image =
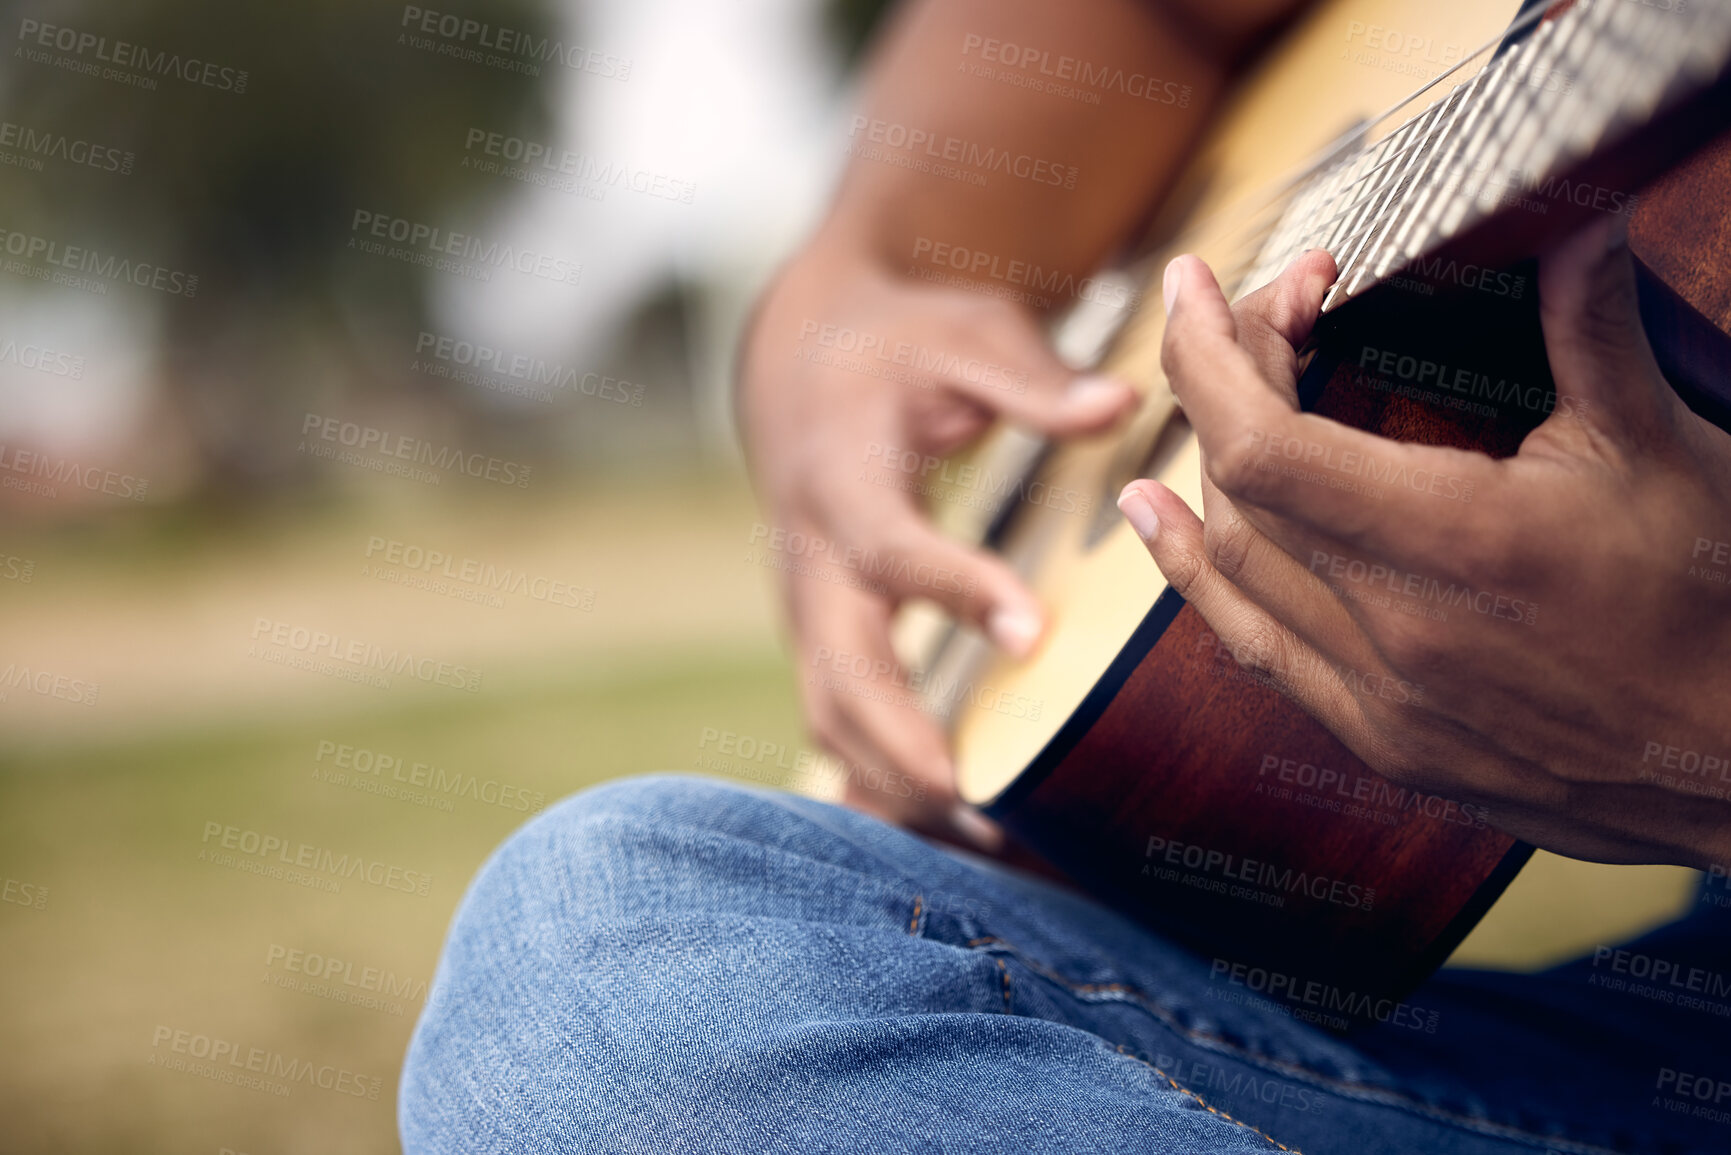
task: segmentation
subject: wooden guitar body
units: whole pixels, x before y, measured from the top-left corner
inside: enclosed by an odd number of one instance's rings
[[[1497,830],[1479,806],[1390,784],[1235,659],[1164,581],[1111,503],[1131,477],[1158,476],[1201,511],[1196,443],[1173,405],[1157,360],[1164,319],[1155,303],[1119,331],[1103,367],[1146,387],[1143,410],[1127,433],[1047,451],[1035,473],[1052,490],[1084,495],[1080,513],[1022,504],[992,527],[988,540],[1024,573],[1053,615],[1041,652],[1024,664],[997,659],[973,636],[909,617],[897,642],[946,696],[933,705],[951,721],[962,794],[1093,894],[1209,956],[1214,969],[1325,1028],[1342,1030],[1402,1015],[1401,998],[1442,962],[1518,871],[1532,849]],[[1355,297],[1320,322],[1300,391],[1305,407],[1390,437],[1512,454],[1555,400],[1538,325],[1536,265],[1511,259],[1585,219],[1573,206],[1553,204],[1460,240],[1447,259]],[[1218,271],[1247,268],[1261,240],[1239,223],[1265,192],[1346,130],[1402,100],[1417,83],[1409,64],[1367,49],[1362,30],[1381,26],[1383,44],[1422,38],[1418,61],[1433,74],[1496,35],[1517,12],[1512,0],[1472,0],[1415,11],[1369,0],[1325,3],[1282,40],[1243,87],[1156,222],[1151,253],[1197,252]],[[1632,224],[1638,254],[1653,272],[1642,302],[1663,365],[1674,379],[1730,374],[1722,345],[1731,314],[1731,281],[1683,251],[1690,239],[1674,221],[1712,216],[1723,240],[1730,149],[1721,145],[1644,193]],[[1516,383],[1495,405],[1452,406],[1425,399],[1405,367],[1429,361]],[[1424,687],[1342,670],[1357,692],[1404,702],[1423,697]],[[1690,399],[1712,418],[1713,398]]]

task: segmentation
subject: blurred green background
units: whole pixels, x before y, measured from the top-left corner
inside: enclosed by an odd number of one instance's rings
[[[768,574],[745,558],[756,513],[734,445],[726,397],[737,329],[752,296],[819,207],[836,163],[825,136],[881,3],[571,3],[531,0],[413,6],[378,0],[247,6],[210,0],[144,0],[119,8],[39,1],[8,5],[1,28],[14,43],[0,70],[0,306],[0,981],[0,1151],[41,1152],[379,1152],[395,1150],[395,1078],[451,913],[479,862],[527,814],[487,798],[554,800],[615,775],[716,769],[714,735],[725,730],[796,751],[802,739]],[[576,288],[495,267],[483,280],[355,251],[359,209],[582,265]],[[261,618],[481,671],[475,694],[396,675],[387,690],[262,658]],[[305,435],[308,413],[529,469],[530,485],[497,484],[447,468],[419,482],[309,452],[349,448]],[[239,868],[269,856],[222,855],[207,823],[269,834],[431,877],[425,896],[338,878],[334,892]],[[297,1081],[285,1096],[176,1070],[176,1030],[355,1074],[372,1099]],[[544,145],[579,176],[578,187],[551,188],[484,168],[479,134]],[[53,284],[71,247],[198,277],[195,292],[162,292],[81,268],[82,286]],[[332,780],[335,747],[372,751],[449,776],[405,799],[350,784],[408,787],[384,774]],[[501,349],[491,366],[426,355],[439,339]],[[635,192],[639,173],[695,192],[681,200]],[[776,765],[744,764],[740,777],[788,785]],[[122,495],[84,488],[85,477],[126,479]]]
[[[373,1152],[394,1150],[395,1077],[447,922],[472,871],[525,814],[446,790],[449,812],[318,780],[320,743],[352,746],[557,798],[608,776],[696,768],[707,728],[798,746],[799,728],[790,679],[777,651],[767,585],[744,565],[713,565],[701,597],[691,596],[690,559],[737,555],[753,520],[749,499],[736,479],[655,477],[612,491],[598,481],[544,501],[479,501],[378,511],[362,502],[251,523],[243,533],[201,533],[173,525],[113,527],[14,538],[8,547],[38,562],[32,582],[7,596],[0,634],[70,666],[104,655],[100,706],[69,725],[12,728],[0,764],[0,874],[47,890],[43,909],[0,904],[0,1014],[9,1044],[0,1054],[0,1150],[44,1152]],[[486,674],[481,692],[359,688],[245,658],[248,633],[258,608],[292,601],[322,626],[368,637],[388,615],[414,612]],[[597,595],[590,614],[540,604],[493,610],[358,577],[365,543],[383,519],[404,535],[507,564],[588,577]],[[237,825],[432,875],[426,898],[343,880],[335,895],[199,860],[206,821]],[[381,1079],[381,1099],[367,1102],[299,1083],[283,1098],[151,1066],[156,1029],[165,1025]],[[365,995],[363,968],[386,970],[415,997],[382,997],[385,1010],[350,1005],[272,981],[315,981],[284,969],[287,949],[314,952],[350,965],[325,985]],[[472,625],[486,638],[460,642]]]

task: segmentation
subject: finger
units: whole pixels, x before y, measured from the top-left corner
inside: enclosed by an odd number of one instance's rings
[[[939,532],[904,494],[874,486],[874,495],[863,502],[857,488],[824,496],[818,507],[830,511],[827,528],[836,540],[808,546],[813,561],[800,575],[811,581],[843,585],[869,593],[892,605],[910,599],[929,599],[987,636],[994,644],[1013,657],[1026,657],[1033,651],[1045,630],[1045,614],[1038,600],[1012,568],[996,556],[963,545]],[[858,487],[861,479],[838,476],[837,484]]]
[[[1571,418],[1578,418],[1614,444],[1641,445],[1673,434],[1676,397],[1664,382],[1642,326],[1632,257],[1627,245],[1627,219],[1614,215],[1577,232],[1540,262],[1540,309],[1546,348],[1557,391],[1557,403],[1549,423],[1557,426]]]
[[[1325,250],[1313,249],[1304,253],[1271,282],[1232,305],[1238,343],[1247,350],[1264,379],[1295,405],[1298,370],[1297,350],[1309,339],[1326,293],[1337,277],[1335,262]]]
[[[1162,484],[1144,480],[1125,487],[1119,505],[1173,589],[1197,610],[1242,667],[1262,675],[1349,745],[1356,748],[1368,740],[1369,732],[1362,710],[1331,663],[1292,631],[1255,604],[1211,565],[1203,542],[1203,525],[1185,503]]]
[[[1204,474],[1201,480],[1203,500],[1203,539],[1205,555],[1213,569],[1273,618],[1332,663],[1364,669],[1380,664],[1372,642],[1365,636],[1356,591],[1332,579],[1343,567],[1343,556],[1318,542],[1292,553],[1259,530]]]
[[[993,302],[990,308],[961,311],[953,319],[938,349],[914,349],[906,353],[916,366],[929,371],[945,387],[1019,425],[1055,438],[1103,432],[1131,413],[1138,398],[1132,385],[1108,376],[1076,373],[1058,358],[1043,330],[1025,312]]]
[[[795,630],[802,661],[800,688],[807,720],[820,744],[846,762],[845,798],[850,804],[901,825],[992,853],[1002,844],[1002,832],[970,808],[961,805],[955,789],[955,770],[944,734],[922,708],[919,696],[895,656],[890,640],[889,608],[852,590],[830,588],[812,592],[794,605]]]
[[[1297,409],[1294,401],[1264,379],[1251,355],[1237,344],[1235,320],[1209,268],[1196,257],[1179,257],[1168,270],[1173,300],[1162,351],[1163,366],[1200,440],[1209,477],[1260,529],[1288,548],[1300,548],[1282,522],[1371,555],[1399,560],[1456,557],[1471,540],[1470,503],[1484,496],[1495,497],[1502,476],[1492,461],[1480,453],[1391,441]]]

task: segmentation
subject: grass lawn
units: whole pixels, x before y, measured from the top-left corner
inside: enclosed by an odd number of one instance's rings
[[[445,926],[470,877],[487,854],[526,815],[465,793],[446,811],[315,778],[321,742],[351,746],[557,798],[610,777],[692,767],[706,726],[797,743],[797,715],[788,673],[774,655],[750,659],[694,655],[675,669],[630,669],[563,680],[551,673],[478,695],[413,702],[371,714],[288,715],[273,724],[179,733],[124,745],[37,750],[0,761],[0,873],[48,892],[42,908],[0,904],[0,1003],[9,1045],[0,1052],[0,1150],[38,1152],[387,1152],[395,1149],[394,1096],[399,1065]],[[433,876],[425,898],[349,878],[334,894],[199,859],[221,845],[203,840],[207,821],[346,852]],[[297,1082],[286,1096],[154,1065],[174,1058],[173,1036],[154,1046],[163,1028],[278,1052],[287,1059],[353,1071],[363,1092],[378,1083],[376,1100]],[[302,989],[312,954],[342,961],[323,986],[335,991],[374,967],[408,998],[374,994],[383,1007],[350,1006]],[[299,975],[285,968],[294,950],[305,951]]]

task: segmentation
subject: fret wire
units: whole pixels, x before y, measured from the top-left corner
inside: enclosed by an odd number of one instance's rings
[[[1367,150],[1362,150],[1352,163],[1342,163],[1330,177],[1303,223],[1307,238],[1313,241],[1320,240],[1328,224],[1332,222],[1342,201],[1350,196],[1357,183],[1360,166],[1358,159],[1364,157]]]
[[[1388,166],[1404,158],[1409,150],[1407,146],[1391,151],[1387,147],[1419,118],[1406,122],[1376,144],[1348,159],[1357,163],[1341,163],[1332,184],[1339,185],[1346,173],[1358,171],[1346,185],[1356,194],[1338,207],[1327,198],[1322,201],[1335,211],[1315,224],[1315,232],[1324,241],[1340,240],[1340,229],[1330,230],[1380,192],[1380,186],[1365,187],[1367,182],[1382,175]],[[1498,75],[1500,59],[1491,63],[1468,83],[1477,84],[1487,76]],[[1376,162],[1368,165],[1364,161],[1372,156]],[[1313,247],[1331,247],[1324,243]],[[1376,155],[1379,151],[1387,155]]]
[[[1365,232],[1340,265],[1337,282],[1349,282],[1363,266],[1362,262],[1373,253],[1380,239],[1398,216],[1416,172],[1422,170],[1428,157],[1427,148],[1452,107],[1452,96],[1437,104],[1422,118],[1419,126],[1415,128],[1415,140],[1406,162],[1391,172],[1392,180]]]
[[[1319,180],[1306,188],[1290,202],[1276,229],[1253,262],[1244,271],[1244,280],[1239,287],[1240,296],[1270,281],[1289,261],[1287,255],[1301,243],[1307,219],[1323,195],[1323,181]]]
[[[1381,186],[1365,184],[1372,179],[1385,176],[1388,166],[1406,156],[1406,147],[1403,145],[1364,169],[1351,183],[1350,187],[1355,194],[1335,212],[1315,225],[1320,235],[1335,240],[1340,240],[1338,225],[1370,200],[1375,198]],[[1405,123],[1378,144],[1378,148],[1386,146],[1415,124],[1417,119]],[[1330,247],[1327,245],[1318,245],[1314,247]]]
[[[1606,6],[1603,19],[1593,20],[1595,35],[1586,37],[1574,54],[1579,75],[1592,77],[1593,83],[1582,91],[1566,114],[1557,114],[1547,123],[1559,125],[1561,130],[1539,137],[1531,149],[1531,172],[1535,175],[1562,168],[1564,156],[1582,155],[1606,135],[1617,120],[1628,120],[1636,110],[1650,111],[1650,103],[1664,86],[1659,68],[1642,67],[1667,38],[1665,21],[1651,19],[1652,14],[1629,4]],[[1665,59],[1663,51],[1653,59]]]
[[[1638,67],[1639,63],[1653,59],[1664,60],[1687,54],[1688,30],[1696,24],[1696,19],[1682,20],[1679,13],[1628,5],[1614,13],[1607,51],[1617,53],[1613,65],[1619,71],[1601,88],[1622,95],[1599,119],[1598,136],[1581,142],[1584,131],[1575,135],[1577,145],[1591,146],[1616,121],[1648,116],[1674,77],[1663,69]],[[1617,41],[1627,45],[1618,52]]]
[[[1177,240],[1185,247],[1211,247],[1247,230],[1266,212],[1279,210],[1282,195],[1315,179],[1323,172],[1348,167],[1362,155],[1364,126],[1382,124],[1432,88],[1481,59],[1489,56],[1481,72],[1495,71],[1506,57],[1493,54],[1505,41],[1537,23],[1545,15],[1542,6],[1523,11],[1507,28],[1488,38],[1439,75],[1356,127],[1341,134],[1294,174],[1283,178],[1244,198],[1261,202],[1262,207],[1254,210],[1240,210],[1238,202],[1215,209],[1185,230]],[[1224,217],[1230,220],[1238,212],[1246,216],[1215,231],[1214,223]]]
[[[1501,177],[1505,141],[1516,128],[1511,113],[1528,94],[1529,79],[1542,40],[1546,42],[1555,35],[1556,21],[1545,23],[1522,47],[1524,51],[1511,55],[1507,85],[1491,108],[1473,143],[1471,157],[1472,171],[1475,176],[1471,195],[1457,198],[1443,212],[1440,221],[1442,236],[1451,235],[1469,215],[1476,216],[1483,213],[1487,189]]]
[[[1546,39],[1548,24],[1544,24],[1527,40],[1502,58],[1502,69],[1487,84],[1481,97],[1492,110],[1473,141],[1475,145],[1496,134],[1504,111],[1519,92],[1524,80],[1524,66],[1529,66],[1539,43]],[[1325,299],[1325,309],[1344,302],[1356,292],[1358,285],[1343,279],[1337,282]]]
[[[1484,108],[1498,91],[1497,85],[1507,80],[1509,54],[1491,62],[1471,83],[1484,85],[1478,94],[1479,102],[1475,107],[1475,113]],[[1344,278],[1337,281],[1325,299],[1324,306],[1325,311],[1348,297]]]
[[[1316,246],[1326,249],[1332,253],[1335,249],[1339,235],[1348,225],[1353,216],[1361,209],[1369,194],[1365,183],[1368,176],[1380,170],[1381,155],[1391,150],[1401,130],[1397,130],[1364,153],[1358,161],[1338,203],[1330,206],[1331,214],[1317,223],[1312,231]]]
[[[1385,209],[1398,188],[1400,176],[1406,169],[1404,165],[1386,167],[1381,178],[1373,188],[1363,209],[1354,215],[1347,228],[1337,255],[1337,267],[1340,273],[1329,292],[1329,298],[1343,291],[1346,273],[1374,231]],[[1433,106],[1403,130],[1409,139],[1402,144],[1402,156],[1411,153],[1407,145],[1417,145],[1423,138],[1433,115],[1440,106]]]
[[[1523,78],[1520,66],[1529,62],[1536,47],[1535,42],[1545,40],[1547,25],[1541,25],[1538,31],[1518,48],[1500,59],[1501,69],[1488,68],[1481,76],[1490,74],[1479,94],[1481,109],[1487,106],[1498,111],[1507,107],[1513,93],[1518,91]],[[1325,302],[1325,308],[1330,308],[1355,294],[1363,281],[1364,267],[1354,267],[1352,277],[1343,276],[1331,290]],[[1483,125],[1474,125],[1478,117],[1471,118],[1460,140],[1464,155],[1476,155],[1477,150],[1470,147],[1494,132],[1497,118],[1494,114],[1486,118]],[[1479,129],[1477,136],[1469,136],[1475,126]],[[1438,200],[1446,204],[1447,196],[1439,196]]]
[[[1325,171],[1300,188],[1296,194],[1288,200],[1271,233],[1242,272],[1242,280],[1235,274],[1230,280],[1237,281],[1236,299],[1266,283],[1266,269],[1294,243],[1294,235],[1301,229],[1306,211],[1322,194],[1322,189],[1333,174]]]
[[[1507,132],[1506,110],[1515,98],[1517,89],[1523,83],[1521,65],[1530,63],[1531,58],[1525,50],[1533,41],[1529,38],[1519,49],[1509,54],[1510,63],[1504,73],[1505,83],[1492,100],[1489,114],[1472,146],[1473,171],[1495,171],[1495,165],[1488,161],[1480,162],[1488,149],[1494,155],[1500,155],[1499,144]],[[1471,199],[1456,198],[1442,218],[1443,236],[1453,235],[1467,216],[1477,205],[1477,196]]]
[[[1443,152],[1442,146],[1458,123],[1458,116],[1470,86],[1462,85],[1451,92],[1427,142],[1406,180],[1393,213],[1378,236],[1365,249],[1358,262],[1347,292],[1351,293],[1366,276],[1379,277],[1378,269],[1393,249],[1393,240],[1402,234],[1421,207],[1428,182],[1436,171]]]
[[[1534,113],[1532,126],[1520,134],[1512,147],[1525,157],[1525,169],[1529,174],[1550,171],[1553,160],[1568,147],[1565,138],[1570,129],[1591,118],[1582,105],[1590,98],[1582,91],[1589,87],[1603,90],[1605,83],[1596,66],[1595,52],[1604,48],[1605,35],[1593,22],[1596,12],[1590,12],[1586,17],[1569,20],[1558,36],[1562,49],[1559,60],[1551,66],[1553,71],[1562,73],[1571,83],[1571,91],[1561,94],[1553,101],[1542,101]],[[1575,9],[1568,14],[1572,17],[1583,9]],[[1533,144],[1527,142],[1536,136]]]
[[[1615,127],[1641,121],[1681,84],[1711,77],[1677,77],[1674,62],[1699,56],[1722,68],[1731,45],[1731,9],[1716,6],[1685,19],[1670,9],[1650,11],[1633,3],[1582,3],[1546,24],[1518,49],[1502,56],[1510,65],[1498,75],[1489,67],[1462,87],[1466,117],[1445,116],[1441,129],[1402,144],[1431,151],[1420,165],[1403,164],[1394,197],[1388,195],[1386,178],[1378,184],[1379,199],[1370,227],[1381,235],[1360,238],[1323,307],[1331,308],[1458,230],[1466,219],[1488,216],[1559,168],[1558,156],[1596,144]],[[1472,175],[1483,171],[1489,178],[1484,188],[1471,188]],[[1391,221],[1381,220],[1391,203],[1404,196]],[[1560,71],[1567,87],[1549,82]]]
[[[1441,202],[1454,190],[1448,182],[1454,161],[1482,113],[1483,105],[1478,88],[1485,80],[1488,73],[1481,72],[1461,88],[1466,115],[1457,123],[1450,126],[1451,135],[1438,148],[1438,160],[1431,177],[1421,190],[1413,209],[1376,274],[1380,279],[1427,242]],[[1418,232],[1422,220],[1424,232]]]
[[[1511,70],[1510,57],[1506,55],[1497,62],[1495,67],[1486,70],[1484,87],[1477,95],[1474,109],[1455,144],[1454,155],[1464,176],[1456,190],[1472,185],[1474,176],[1483,168],[1478,162],[1484,142],[1494,130],[1495,110],[1503,98],[1504,91],[1510,82]],[[1438,196],[1436,216],[1444,212],[1460,198],[1453,200]]]
[[[1525,46],[1526,50],[1511,72],[1511,96],[1498,111],[1498,122],[1490,138],[1491,151],[1486,160],[1487,179],[1480,186],[1472,206],[1481,216],[1495,211],[1500,205],[1506,187],[1513,141],[1521,135],[1538,94],[1532,82],[1532,76],[1540,60],[1557,40],[1558,20],[1543,24]]]
[[[1338,185],[1345,178],[1344,165],[1342,171],[1326,174],[1326,179],[1317,180],[1301,197],[1295,199],[1283,223],[1278,245],[1271,245],[1265,257],[1257,267],[1258,278],[1272,279],[1290,262],[1309,235],[1312,221],[1318,207],[1332,197]]]
[[[1367,122],[1371,124],[1380,124],[1436,86],[1481,57],[1493,52],[1508,38],[1518,34],[1540,22],[1544,15],[1544,7],[1535,7],[1523,12],[1503,31],[1489,38],[1455,64],[1401,99]],[[1350,132],[1341,137],[1324,152],[1324,164],[1329,154],[1341,152],[1350,146],[1355,134]],[[1498,70],[1506,58],[1493,55],[1482,70],[1481,74]],[[1368,149],[1361,147],[1359,152],[1346,154],[1342,159],[1343,166],[1364,156]]]
[[[1501,102],[1495,113],[1493,129],[1481,136],[1481,147],[1486,159],[1475,160],[1474,169],[1501,176],[1508,171],[1507,159],[1511,154],[1510,141],[1518,132],[1517,122],[1509,119],[1509,109],[1517,103],[1511,99]],[[1609,5],[1579,5],[1546,26],[1558,28],[1558,39],[1587,45],[1588,58],[1600,27],[1611,15]],[[1454,236],[1469,218],[1480,219],[1496,209],[1497,201],[1486,202],[1484,188],[1474,198],[1457,201],[1442,218],[1440,237]],[[1524,84],[1537,57],[1522,59],[1515,73]],[[1580,78],[1593,78],[1594,84],[1599,83],[1590,66],[1583,66],[1577,71]],[[1565,44],[1565,58],[1573,58],[1575,52]],[[1582,37],[1563,33],[1586,32]]]
[[[1336,183],[1323,207],[1324,211],[1317,214],[1307,222],[1306,233],[1312,247],[1330,249],[1335,228],[1359,205],[1364,194],[1365,177],[1376,170],[1373,149],[1367,149],[1356,163],[1343,171],[1342,180]],[[1382,149],[1392,144],[1392,136],[1378,142],[1374,149]]]
[[[1582,45],[1594,40],[1585,19],[1557,20],[1558,31],[1544,63],[1548,76],[1562,75],[1569,84],[1569,90],[1541,90],[1532,102],[1528,116],[1510,145],[1511,154],[1525,158],[1522,169],[1510,171],[1511,177],[1520,178],[1546,171],[1555,149],[1562,142],[1558,126],[1576,123],[1579,117],[1580,98],[1574,98],[1573,77],[1580,73],[1579,63],[1570,68],[1559,68],[1560,63],[1582,59]]]
[[[1532,48],[1516,74],[1516,82],[1520,87],[1519,95],[1507,105],[1502,115],[1506,122],[1495,138],[1501,142],[1498,157],[1488,166],[1487,179],[1476,198],[1482,213],[1494,212],[1506,204],[1513,177],[1519,177],[1522,171],[1511,166],[1507,158],[1525,156],[1525,142],[1532,133],[1545,128],[1536,111],[1546,95],[1541,86],[1535,86],[1532,79],[1542,66],[1548,75],[1561,53],[1566,51],[1569,38],[1581,27],[1580,19],[1558,20],[1545,23],[1529,42]],[[1494,188],[1495,192],[1487,205],[1484,196]]]
[[[1324,247],[1337,256],[1356,244],[1356,240],[1364,224],[1376,211],[1386,192],[1395,169],[1390,166],[1387,158],[1379,158],[1375,171],[1377,176],[1367,189],[1342,216],[1340,221],[1330,232]],[[1410,140],[1417,135],[1422,116],[1403,125],[1388,138],[1390,157],[1401,155]]]
[[[1580,67],[1594,79],[1573,119],[1562,127],[1559,142],[1560,150],[1575,153],[1596,138],[1610,122],[1612,110],[1623,100],[1623,94],[1611,85],[1607,71],[1617,58],[1617,38],[1610,27],[1614,22],[1623,23],[1633,14],[1632,5],[1602,5],[1589,16],[1593,33],[1584,46]],[[1592,21],[1601,11],[1604,15],[1602,20]]]
[[[1496,101],[1502,89],[1496,86],[1508,81],[1509,68],[1504,64],[1490,75],[1490,80],[1485,82],[1485,87],[1480,94],[1480,101],[1484,107],[1496,107]],[[1504,61],[1508,61],[1508,57],[1504,57]]]
[[[1319,169],[1298,190],[1269,232],[1259,257],[1245,263],[1256,274],[1251,289],[1273,277],[1296,256],[1306,234],[1331,251],[1344,245],[1339,276],[1323,308],[1330,308],[1460,229],[1465,221],[1493,214],[1559,167],[1557,157],[1593,145],[1615,126],[1644,118],[1678,86],[1698,77],[1678,76],[1682,62],[1699,69],[1698,59],[1721,69],[1731,40],[1731,8],[1715,5],[1689,14],[1608,0],[1584,0],[1539,27],[1526,41],[1487,63],[1479,73],[1374,144]]]

